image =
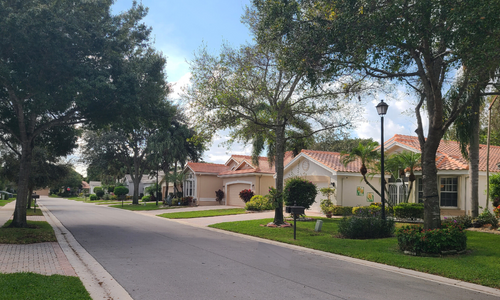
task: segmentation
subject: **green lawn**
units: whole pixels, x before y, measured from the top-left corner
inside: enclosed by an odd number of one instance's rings
[[[0,299],[15,299],[38,300],[49,299],[68,300],[73,299],[77,300],[84,299],[92,299],[86,290],[79,278],[75,277],[58,275],[47,276],[33,273],[15,273],[11,274],[0,274]]]
[[[314,232],[315,222],[297,222],[297,240],[293,240],[293,228],[271,228],[259,226],[274,221],[271,219],[221,223],[209,226],[212,227],[282,242],[333,253],[404,268],[420,271],[483,285],[495,288],[500,288],[500,262],[499,255],[500,235],[468,231],[467,254],[442,257],[417,257],[405,255],[399,251],[396,238],[391,238],[371,240],[353,240],[336,238],[339,219],[323,219],[323,227],[321,232]]]
[[[16,198],[11,198],[7,200],[0,200],[0,206],[5,206],[7,204],[16,200]]]
[[[54,231],[50,225],[46,222],[42,221],[27,221],[28,225],[28,228],[10,228],[8,227],[12,221],[10,220],[5,223],[5,225],[0,228],[0,244],[26,244],[46,242],[57,242],[57,240]]]
[[[144,203],[138,204],[125,204],[122,208],[122,204],[114,205],[110,205],[110,207],[117,208],[119,208],[134,211],[141,211],[154,210],[169,209],[173,209],[182,208],[186,206],[173,206],[169,207],[167,206],[163,206],[161,202],[159,202],[158,206],[156,206],[156,202],[146,202],[146,205],[142,204]]]
[[[220,209],[210,210],[196,211],[184,212],[170,213],[166,213],[158,215],[158,216],[166,218],[174,219],[195,218],[205,217],[220,216],[226,215],[245,214],[246,210],[242,208],[237,208],[233,209]]]

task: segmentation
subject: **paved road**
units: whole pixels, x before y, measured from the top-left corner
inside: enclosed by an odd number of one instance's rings
[[[283,247],[191,226],[168,220],[142,215],[127,211],[66,200],[45,198],[43,203],[62,223],[88,252],[127,290],[134,299],[342,299],[444,299],[499,299],[492,296],[378,269],[298,251]]]

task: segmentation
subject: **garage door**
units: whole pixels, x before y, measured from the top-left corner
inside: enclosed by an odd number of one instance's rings
[[[312,182],[316,185],[318,192],[316,197],[316,201],[311,205],[309,210],[312,211],[317,212],[321,212],[320,204],[321,200],[322,199],[326,199],[327,197],[322,195],[320,191],[319,191],[321,188],[325,188],[329,186],[329,183],[325,182],[317,182],[314,181]]]
[[[232,184],[227,186],[228,188],[228,192],[227,205],[243,207],[245,206],[245,204],[241,198],[239,197],[239,193],[244,189],[249,189],[251,185],[247,184],[243,184],[239,183],[240,184]]]

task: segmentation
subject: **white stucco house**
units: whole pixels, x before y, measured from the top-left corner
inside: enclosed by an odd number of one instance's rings
[[[336,190],[333,201],[335,205],[350,206],[361,206],[368,205],[372,202],[381,202],[380,198],[363,180],[359,171],[361,164],[359,160],[344,166],[341,161],[342,157],[341,153],[307,150],[302,150],[302,152],[285,166],[285,179],[294,176],[300,176],[310,180],[320,188],[330,186],[335,186]],[[436,156],[436,163],[438,171],[438,186],[442,216],[450,216],[470,214],[471,205],[468,190],[469,183],[468,162],[461,156],[458,142],[448,141],[441,141]],[[396,135],[384,143],[385,153],[387,155],[403,151],[412,151],[420,154],[420,146],[416,136]],[[480,151],[479,178],[479,206],[486,207],[486,146],[481,144]],[[415,171],[416,179],[409,202],[422,202],[422,180],[421,171]],[[490,146],[490,172],[500,172],[500,146]],[[408,183],[398,182],[390,182],[389,174],[385,176],[389,186],[394,199],[399,199],[399,186]],[[321,199],[326,198],[319,193],[315,202],[309,210],[320,211],[319,204]],[[370,183],[377,188],[381,185],[380,175],[376,175],[370,178]]]

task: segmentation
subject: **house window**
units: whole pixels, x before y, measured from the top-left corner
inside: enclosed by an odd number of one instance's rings
[[[187,180],[185,181],[184,196],[189,197],[194,197],[194,186],[195,188],[194,178],[193,174],[188,174],[187,176]]]
[[[423,187],[422,178],[418,178],[417,181],[417,203],[424,203],[423,192]]]
[[[440,206],[457,207],[458,191],[458,179],[456,178],[441,178],[440,181]]]

